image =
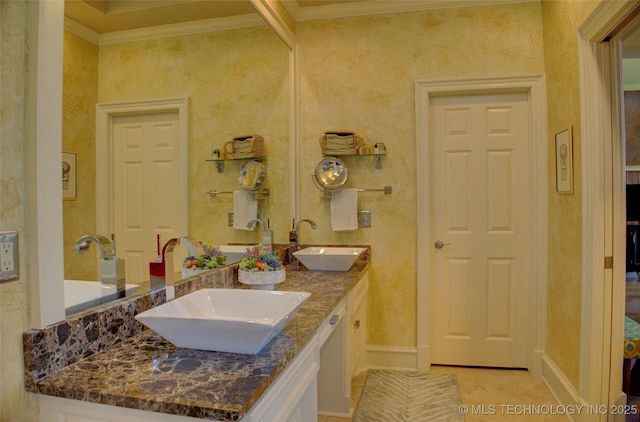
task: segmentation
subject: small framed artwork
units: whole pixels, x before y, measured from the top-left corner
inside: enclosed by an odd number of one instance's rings
[[[573,159],[572,136],[572,129],[570,126],[569,128],[558,133],[555,136],[556,168],[556,193],[563,194],[573,195]]]
[[[77,169],[76,154],[63,152],[62,155],[62,177],[63,199],[66,200],[70,200],[77,199],[77,185],[76,181],[77,173]]]

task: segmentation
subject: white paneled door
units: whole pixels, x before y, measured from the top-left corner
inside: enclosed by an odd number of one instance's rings
[[[431,289],[430,338],[431,362],[437,364],[500,367],[527,367],[530,266],[529,261],[529,197],[529,109],[527,93],[436,96],[430,98],[429,127],[430,151]]]
[[[182,213],[179,198],[183,197],[179,190],[180,172],[185,170],[180,168],[179,121],[177,112],[168,112],[115,117],[113,123],[114,224],[118,257],[126,259],[126,283],[136,283],[149,279],[149,262],[157,258],[156,234],[160,234],[163,243],[173,237],[184,235],[178,231],[186,218]]]

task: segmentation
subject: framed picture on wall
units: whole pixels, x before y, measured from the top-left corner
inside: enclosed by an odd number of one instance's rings
[[[62,155],[62,182],[63,200],[70,200],[77,199],[77,185],[76,181],[77,171],[76,154],[63,152]]]
[[[555,136],[556,168],[556,192],[560,194],[573,194],[573,159],[572,136],[572,129],[571,127],[558,133]]]

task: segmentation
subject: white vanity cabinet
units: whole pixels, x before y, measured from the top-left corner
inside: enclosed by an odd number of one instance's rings
[[[366,311],[367,305],[367,298],[369,287],[368,276],[366,272],[355,288],[351,290],[347,298],[350,302],[348,305],[350,320],[349,354],[350,370],[351,377],[355,376],[367,369],[366,356],[365,357],[366,350],[367,324],[366,326],[367,315]]]
[[[320,349],[320,371],[318,375],[318,413],[321,415],[348,418],[352,417],[353,409],[351,403],[351,387],[352,377],[362,370],[366,369],[365,355],[366,337],[366,299],[368,291],[368,273],[365,273],[357,284],[338,305],[332,314],[340,318],[335,322],[332,333]]]

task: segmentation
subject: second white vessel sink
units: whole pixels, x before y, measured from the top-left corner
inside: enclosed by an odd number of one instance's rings
[[[357,259],[367,248],[345,247],[308,247],[292,253],[308,270],[329,271],[348,271]]]
[[[271,340],[280,333],[311,294],[306,292],[270,291],[235,289],[202,289],[148,310],[136,316],[135,318],[177,346],[184,348],[246,354],[256,354]]]
[[[247,249],[253,247],[252,245],[221,245],[219,247],[223,255],[227,256],[226,263],[227,265],[236,263],[240,261]]]

